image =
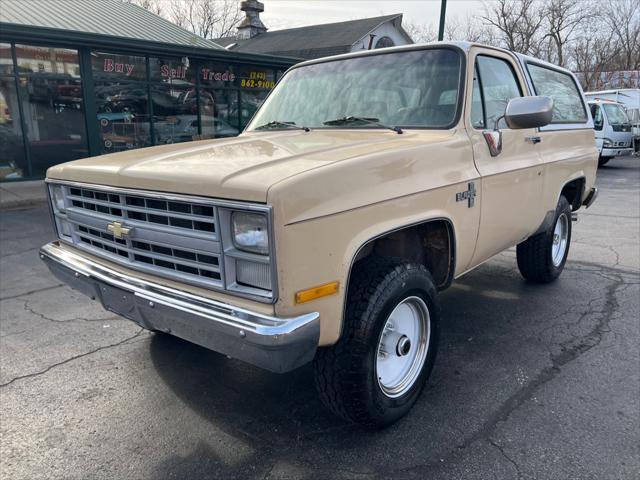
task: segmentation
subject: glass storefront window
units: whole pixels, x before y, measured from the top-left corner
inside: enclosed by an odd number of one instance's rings
[[[14,72],[11,45],[6,43],[0,43],[0,75],[7,74],[11,74]]]
[[[150,137],[149,111],[147,86],[143,83],[132,83],[110,82],[95,85],[95,97],[98,123],[103,154],[148,146],[151,144]]]
[[[194,87],[189,87],[160,84],[152,84],[151,88],[152,92],[154,130],[154,145],[190,141],[198,137],[198,106],[196,93]]]
[[[18,68],[21,101],[29,148],[30,168],[29,176],[44,176],[47,168],[59,163],[88,156],[88,152],[81,79],[77,51],[68,49],[23,45],[15,45]]]
[[[111,81],[115,80],[122,81],[132,81],[136,80],[147,81],[146,57],[142,56],[125,55],[99,52],[91,52],[92,73],[95,81]]]
[[[238,69],[238,73],[236,83],[241,89],[272,89],[275,85],[275,72],[270,69],[265,69],[258,67],[242,67]]]
[[[151,82],[158,82],[169,83],[175,85],[194,85],[196,72],[194,67],[190,65],[188,57],[180,58],[156,58],[152,57],[149,59],[150,77]]]
[[[20,74],[37,74],[41,75],[48,74],[59,76],[61,78],[80,78],[80,72],[78,56],[78,51],[69,49],[15,44],[18,72]]]
[[[50,166],[91,155],[105,154],[148,146],[210,138],[232,137],[238,135],[264,100],[283,71],[254,65],[232,65],[226,62],[202,60],[186,56],[156,57],[140,52],[136,55],[93,51],[86,51],[87,58],[81,61],[77,50],[52,46],[13,44],[0,42],[0,182],[23,178],[42,178]],[[85,119],[85,96],[96,108],[96,118]],[[86,122],[97,122],[98,128],[89,130],[98,137],[88,142]],[[93,92],[84,92],[84,87],[93,82]],[[91,72],[80,71],[87,61]]]
[[[202,138],[212,138],[231,137],[239,134],[238,123],[238,95],[236,91],[226,90],[202,89],[200,93],[200,107],[202,131]]]
[[[15,80],[13,76],[0,77],[0,181],[19,179],[29,175],[24,146],[19,112],[18,101],[15,85]]]
[[[235,82],[237,77],[233,66],[217,63],[202,63],[198,69],[198,74],[201,85],[205,86],[221,88],[231,87],[235,86]]]
[[[268,95],[269,91],[260,90],[258,91],[241,91],[240,96],[240,107],[239,111],[240,117],[240,125],[242,129],[244,129]]]

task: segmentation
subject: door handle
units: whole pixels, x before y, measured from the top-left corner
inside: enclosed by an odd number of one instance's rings
[[[539,136],[533,136],[529,137],[526,137],[525,140],[526,141],[530,143],[535,144],[540,143],[542,140],[543,139]]]

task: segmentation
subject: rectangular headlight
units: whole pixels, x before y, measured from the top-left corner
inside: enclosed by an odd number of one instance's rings
[[[54,226],[59,237],[63,239],[69,240],[71,239],[73,227],[69,222],[66,215],[66,202],[64,189],[64,185],[54,184],[48,184],[49,194],[49,198],[51,205],[52,218],[54,223]]]
[[[267,217],[261,213],[245,212],[237,211],[232,213],[231,219],[232,227],[232,237],[234,246],[239,250],[262,255],[269,255],[269,237]]]
[[[49,184],[50,194],[50,198],[55,211],[63,213],[65,212],[65,197],[63,187],[62,185],[54,184]]]

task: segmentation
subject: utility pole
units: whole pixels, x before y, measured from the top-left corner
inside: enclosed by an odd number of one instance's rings
[[[439,26],[438,41],[443,41],[444,38],[446,9],[446,4],[447,0],[441,0],[441,4],[440,17]]]

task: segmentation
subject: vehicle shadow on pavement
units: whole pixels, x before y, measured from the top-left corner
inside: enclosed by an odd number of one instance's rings
[[[575,298],[588,300],[592,294],[572,278],[578,273],[567,271],[556,287],[531,285],[524,282],[508,259],[482,266],[442,295],[443,312],[440,349],[434,372],[425,391],[408,417],[383,431],[372,431],[348,424],[334,417],[321,405],[315,390],[310,365],[284,375],[272,374],[170,336],[155,335],[151,341],[150,354],[158,374],[177,396],[215,429],[219,429],[239,442],[252,448],[255,456],[240,464],[228,464],[204,442],[192,446],[189,456],[164,458],[156,466],[155,477],[198,478],[262,477],[275,468],[295,469],[294,478],[339,478],[352,474],[383,475],[413,466],[437,466],[442,459],[456,454],[477,431],[481,431],[501,404],[523,387],[529,377],[548,366],[549,354],[556,339],[556,322],[571,305],[577,315],[581,308],[575,305]],[[601,289],[594,281],[593,289]]]

